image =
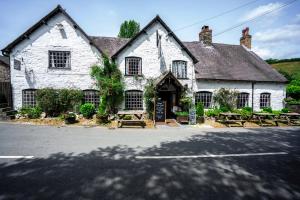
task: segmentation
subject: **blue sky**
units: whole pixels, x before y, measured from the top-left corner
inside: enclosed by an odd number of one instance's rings
[[[142,28],[154,17],[158,14],[169,26],[173,30],[186,26],[221,13],[254,0],[187,0],[183,1],[175,0],[153,0],[149,1],[143,0],[116,0],[112,1],[92,0],[85,1],[81,0],[14,0],[0,0],[0,11],[1,15],[0,22],[0,50],[49,12],[56,7],[57,4],[61,4],[72,17],[89,35],[106,36],[117,36],[120,24],[125,20],[129,19],[133,19],[139,22]],[[255,52],[264,58],[283,58],[300,57],[300,0],[299,0],[289,6],[265,16],[254,21],[220,35],[213,37],[213,42],[233,44],[239,44],[239,40],[242,28],[248,26],[253,39],[252,45]],[[198,34],[203,24],[208,25],[212,28],[214,34],[218,33],[228,28],[258,15],[271,9],[277,8],[291,0],[257,0],[251,4],[215,19],[200,23],[185,29],[174,32],[181,40],[186,41],[198,40]]]

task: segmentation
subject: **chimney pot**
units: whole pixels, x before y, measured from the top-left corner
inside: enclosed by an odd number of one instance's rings
[[[199,34],[199,41],[203,42],[206,45],[211,45],[212,41],[212,31],[209,27],[208,25],[204,25],[201,29],[201,32]]]
[[[251,49],[251,41],[252,37],[249,33],[249,27],[246,27],[246,28],[242,30],[242,37],[240,39],[240,45],[243,45],[249,49]]]

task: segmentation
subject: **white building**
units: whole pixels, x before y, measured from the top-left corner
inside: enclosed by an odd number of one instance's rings
[[[99,102],[95,84],[89,74],[91,65],[101,63],[101,55],[105,53],[115,60],[124,76],[125,88],[125,99],[121,109],[145,109],[143,102],[143,93],[146,82],[149,78],[156,79],[157,88],[159,96],[167,102],[167,113],[178,104],[180,92],[187,87],[190,95],[195,97],[195,102],[202,101],[207,109],[213,106],[212,97],[215,90],[222,88],[235,89],[240,92],[239,99],[240,106],[249,106],[257,110],[263,107],[271,107],[275,110],[282,109],[285,96],[285,85],[286,79],[254,53],[250,50],[251,44],[251,37],[248,33],[248,29],[244,31],[241,40],[242,45],[215,44],[210,41],[212,32],[207,25],[203,27],[199,35],[199,41],[189,42],[182,42],[162,20],[158,15],[133,38],[129,40],[111,37],[102,37],[88,36],[79,26],[59,5],[51,12],[14,41],[2,50],[3,54],[10,57],[11,75],[11,80],[13,91],[13,104],[15,109],[28,105],[35,105],[35,99],[34,94],[37,89],[48,87],[57,88],[74,88],[85,90],[86,101]]]

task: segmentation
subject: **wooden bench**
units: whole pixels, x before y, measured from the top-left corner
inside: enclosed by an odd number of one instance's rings
[[[146,124],[144,120],[124,120],[120,119],[122,120],[118,120],[118,127],[122,128],[124,125],[127,126],[142,126],[140,127],[145,128]]]
[[[253,119],[250,121],[257,123],[261,126],[274,126],[273,121],[277,127],[278,126],[278,122],[280,122],[280,119],[275,118],[275,114],[269,113],[253,113]]]
[[[246,120],[241,119],[241,115],[237,113],[232,113],[228,112],[226,113],[220,113],[219,119],[216,121],[224,124],[227,125],[225,126],[231,127],[231,124],[242,125],[240,126],[244,127],[244,125],[246,121]]]
[[[143,121],[144,116],[144,112],[139,110],[131,110],[129,111],[119,111],[117,114],[118,118],[117,123],[118,127],[121,128],[124,126],[141,126],[143,129],[146,125],[146,124],[144,120]],[[125,116],[131,116],[132,119],[125,119],[124,120]]]

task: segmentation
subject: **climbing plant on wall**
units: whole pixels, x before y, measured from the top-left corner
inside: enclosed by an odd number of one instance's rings
[[[115,62],[110,60],[107,55],[103,55],[102,58],[103,61],[101,65],[96,65],[92,66],[91,71],[91,77],[95,80],[100,92],[101,99],[106,101],[102,101],[99,103],[103,104],[107,104],[105,105],[101,105],[102,109],[104,107],[106,108],[106,112],[110,113],[114,113],[117,107],[121,102],[123,99],[124,88],[124,84],[122,80],[122,75]]]

